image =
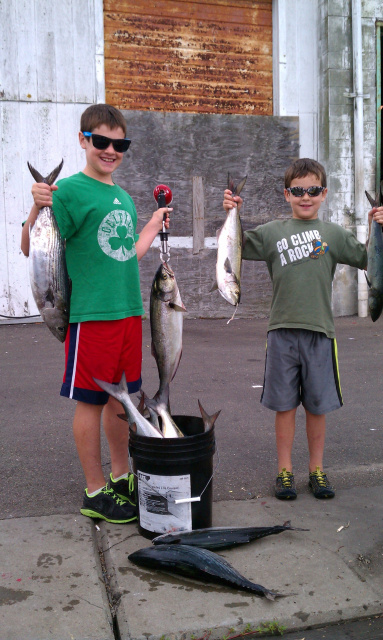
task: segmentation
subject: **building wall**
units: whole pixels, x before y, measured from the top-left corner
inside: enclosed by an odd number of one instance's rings
[[[354,99],[348,96],[353,90],[352,0],[320,0],[319,5],[320,16],[319,23],[320,84],[319,89],[319,151],[318,158],[327,168],[329,192],[326,205],[323,209],[323,217],[350,229],[356,234],[356,223],[363,223],[367,228],[367,215],[369,206],[366,198],[364,211],[357,212],[355,206],[353,115],[354,111]],[[367,97],[363,100],[364,123],[364,145],[363,150],[364,188],[374,193],[375,188],[376,156],[376,45],[375,20],[383,16],[383,5],[373,0],[367,0],[361,3],[362,13],[363,75],[363,92]],[[358,313],[357,292],[357,270],[344,266],[339,266],[334,280],[333,309],[335,315],[352,315]]]
[[[102,0],[53,0],[49,5],[39,0],[13,0],[0,3],[0,134],[2,142],[0,153],[0,315],[23,317],[38,313],[29,286],[28,262],[20,250],[21,223],[26,219],[32,205],[31,188],[33,181],[27,167],[27,160],[45,176],[64,158],[64,166],[60,177],[65,177],[83,168],[83,157],[77,141],[80,114],[89,105],[104,98]]]
[[[197,2],[188,0],[158,0],[154,3],[150,0],[104,0],[106,100],[121,109],[225,114],[272,115],[272,0],[238,0],[231,2],[224,0],[201,0]]]

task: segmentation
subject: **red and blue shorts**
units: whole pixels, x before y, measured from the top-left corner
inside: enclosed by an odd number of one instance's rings
[[[60,395],[91,404],[103,405],[107,403],[109,395],[96,384],[93,378],[112,383],[118,383],[125,372],[129,393],[133,393],[139,390],[141,385],[142,345],[142,323],[141,316],[134,316],[123,319],[103,321],[88,321],[80,323],[70,323],[65,343],[65,371]]]

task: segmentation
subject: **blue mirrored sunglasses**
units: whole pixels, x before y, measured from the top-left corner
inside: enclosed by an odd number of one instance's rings
[[[83,135],[88,138],[91,138],[93,145],[96,149],[103,150],[107,149],[111,143],[116,152],[122,153],[127,151],[130,145],[131,140],[126,138],[122,139],[111,139],[111,138],[89,132],[83,131]]]

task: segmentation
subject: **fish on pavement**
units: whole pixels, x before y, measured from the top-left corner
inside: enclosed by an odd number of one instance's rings
[[[155,397],[151,399],[144,395],[144,402],[150,413],[155,412],[161,419],[161,424],[162,432],[165,438],[173,438],[184,437],[184,435],[171,416],[168,410],[168,393],[169,387],[167,386],[162,392],[159,400]]]
[[[291,527],[291,522],[287,521],[282,525],[263,527],[214,527],[189,531],[174,531],[155,537],[152,541],[153,545],[172,544],[182,544],[200,547],[211,550],[226,549],[247,543],[267,536],[281,533],[285,531],[309,531],[306,529]]]
[[[371,318],[374,323],[380,316],[383,309],[383,229],[382,225],[373,220],[371,226],[367,252],[368,254],[368,261],[366,278],[368,286],[368,305]],[[372,207],[379,207],[383,201],[383,180],[380,185],[380,191],[376,194],[375,199],[366,191],[364,191]]]
[[[144,567],[156,569],[175,574],[179,574],[187,577],[206,582],[221,584],[237,589],[248,591],[258,596],[273,600],[284,595],[270,590],[245,578],[223,558],[214,552],[204,549],[183,544],[177,545],[170,544],[144,548],[129,555],[128,559],[133,563]]]
[[[211,291],[218,289],[221,296],[231,304],[237,308],[241,297],[241,287],[240,283],[241,275],[242,249],[242,240],[243,234],[240,216],[238,211],[238,207],[234,207],[228,211],[226,219],[223,225],[217,232],[217,245],[218,243],[216,266],[216,282]],[[232,192],[233,196],[239,195],[246,181],[247,175],[235,186],[230,174],[228,176],[228,187]]]
[[[34,224],[30,229],[29,269],[31,288],[36,305],[45,323],[54,336],[61,342],[65,341],[69,323],[70,286],[65,257],[65,243],[60,233],[52,207],[42,207],[39,212]],[[28,167],[36,182],[43,182],[50,185],[54,183],[63,166],[63,161],[45,178],[28,163]]]
[[[93,378],[98,385],[105,391],[119,401],[122,405],[125,411],[128,421],[131,425],[135,424],[137,434],[148,437],[160,438],[164,437],[161,431],[154,425],[149,422],[139,411],[135,406],[132,401],[129,394],[125,373],[123,373],[121,380],[119,384],[113,384]]]
[[[157,270],[151,287],[150,302],[151,349],[157,365],[160,383],[158,391],[155,395],[156,399],[160,398],[176,374],[182,354],[183,317],[186,310],[182,301],[174,273],[168,263],[162,263]]]

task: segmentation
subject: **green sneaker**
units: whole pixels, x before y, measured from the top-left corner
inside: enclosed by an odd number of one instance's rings
[[[136,506],[134,473],[128,473],[128,478],[124,478],[114,482],[114,480],[111,472],[110,477],[108,484],[109,488],[113,489],[116,494],[124,501],[128,501],[131,505]]]
[[[329,499],[335,497],[335,492],[332,487],[328,479],[326,474],[317,466],[314,472],[309,473],[309,487],[312,491],[315,498],[322,499]]]
[[[113,490],[105,486],[99,493],[92,497],[89,496],[86,488],[84,494],[83,505],[80,511],[82,515],[96,519],[102,519],[108,522],[118,524],[122,524],[131,522],[137,519],[136,511],[135,507],[120,498]]]
[[[295,486],[295,482],[293,473],[286,470],[286,468],[283,468],[276,478],[275,491],[275,495],[278,499],[285,500],[293,500],[297,498],[297,494]]]

